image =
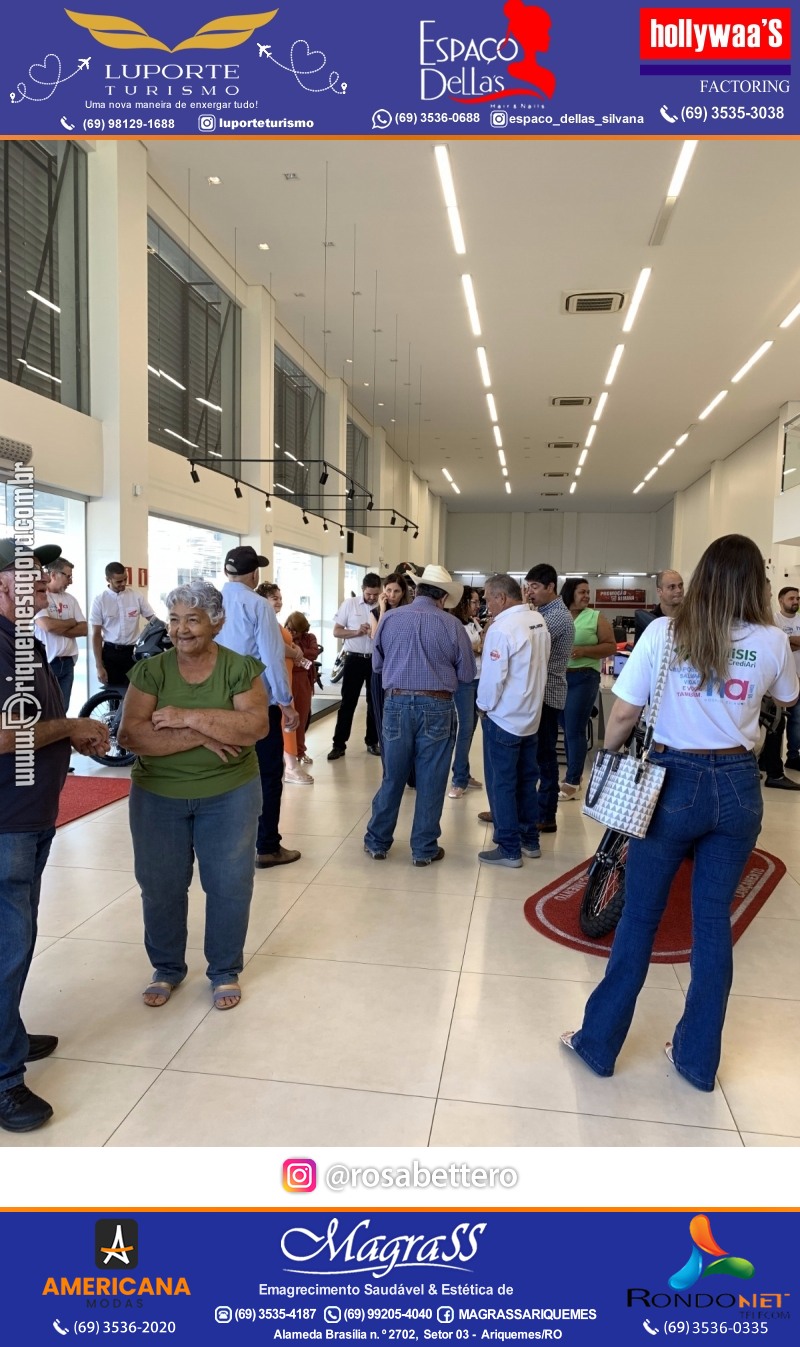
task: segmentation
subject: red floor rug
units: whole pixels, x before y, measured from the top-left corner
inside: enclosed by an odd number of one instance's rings
[[[130,781],[126,779],[104,779],[93,776],[82,776],[76,775],[68,777],[60,797],[56,828],[66,824],[98,810],[107,805],[127,796],[130,790]]]
[[[613,932],[598,940],[589,939],[581,932],[578,916],[590,861],[586,861],[529,898],[524,907],[525,919],[540,933],[558,943],[603,957],[608,957],[613,939]],[[691,862],[684,862],[673,884],[669,901],[658,931],[651,963],[681,963],[689,961],[691,946],[691,923],[690,904]],[[786,872],[786,868],[779,859],[763,851],[754,850],[746,866],[731,908],[731,923],[734,944],[748,927]]]

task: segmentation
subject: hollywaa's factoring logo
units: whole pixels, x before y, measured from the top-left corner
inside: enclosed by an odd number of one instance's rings
[[[275,9],[267,12],[222,17],[211,21],[173,47],[148,34],[142,26],[131,20],[119,16],[88,14],[65,10],[68,18],[77,25],[88,30],[96,41],[108,47],[123,49],[149,48],[172,52],[188,49],[225,49],[240,45],[249,40],[257,29],[263,28],[279,12]]]
[[[526,4],[523,0],[505,0],[502,11],[508,21],[504,36],[462,37],[436,34],[436,20],[421,20],[420,25],[420,53],[421,99],[427,103],[448,95],[453,101],[470,104],[496,100],[511,96],[546,99],[552,98],[556,85],[556,77],[552,70],[540,64],[539,56],[549,51],[551,23],[550,14],[539,5]],[[498,62],[503,73],[492,73]]]

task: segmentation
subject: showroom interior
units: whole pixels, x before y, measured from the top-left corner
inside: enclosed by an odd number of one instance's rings
[[[252,543],[284,591],[284,611],[302,608],[324,649],[323,679],[337,651],[333,615],[367,570],[435,562],[470,584],[545,561],[601,590],[640,590],[654,604],[656,571],[673,567],[687,579],[708,542],[726,532],[745,532],[759,544],[775,592],[800,573],[800,265],[795,244],[800,192],[791,140],[359,141],[225,141],[191,140],[4,141],[0,154],[4,244],[0,282],[0,444],[32,446],[38,542],[57,542],[76,567],[73,591],[86,613],[109,561],[121,560],[158,614],[173,585],[200,576],[220,583],[227,549]],[[0,1135],[0,1145],[125,1145],[413,1144],[733,1146],[798,1144],[800,1087],[785,1071],[786,1048],[799,1029],[800,856],[791,797],[768,799],[761,845],[787,872],[740,942],[718,1090],[696,1097],[657,1056],[639,1055],[611,1081],[587,1079],[556,1045],[603,970],[602,959],[548,942],[524,922],[524,900],[593,852],[600,831],[572,804],[541,862],[498,875],[478,866],[485,797],[446,802],[442,839],[449,862],[429,872],[396,865],[376,883],[360,842],[381,769],[363,752],[327,765],[331,720],[313,723],[314,790],[285,790],[282,827],[304,857],[280,874],[257,875],[241,1013],[214,1017],[202,984],[202,893],[192,888],[192,976],[165,1014],[145,1015],[139,1001],[147,971],[124,800],[59,830],[45,878],[40,942],[25,997],[31,1014],[58,1018],[61,1048],[29,1073],[58,1108],[55,1121],[32,1139]],[[686,964],[652,967],[639,1035],[667,1026],[686,989]],[[221,1129],[211,1088],[234,1078],[238,1108]],[[97,689],[82,640],[72,709]],[[0,524],[11,519],[11,490],[0,481]]]

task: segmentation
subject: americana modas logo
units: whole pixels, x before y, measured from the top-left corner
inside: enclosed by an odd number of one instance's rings
[[[709,1219],[706,1215],[700,1214],[692,1218],[689,1225],[689,1231],[692,1241],[692,1250],[686,1263],[669,1278],[669,1286],[675,1290],[685,1290],[691,1287],[702,1277],[718,1274],[724,1274],[743,1279],[753,1278],[755,1269],[747,1259],[729,1254],[717,1244],[712,1233]],[[712,1261],[707,1262],[703,1255],[711,1257]]]
[[[95,1263],[98,1268],[106,1270],[133,1269],[138,1266],[138,1221],[131,1219],[104,1218],[96,1221],[95,1228]]]
[[[87,14],[66,10],[67,17],[77,25],[88,30],[94,39],[105,46],[120,49],[135,49],[148,48],[171,52],[189,49],[225,49],[241,45],[274,18],[278,11],[275,9],[267,12],[221,17],[203,25],[193,34],[172,47],[148,33],[142,26],[131,20],[119,16],[109,15]]]

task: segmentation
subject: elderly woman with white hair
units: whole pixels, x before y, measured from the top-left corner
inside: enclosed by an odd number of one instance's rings
[[[256,830],[262,803],[255,743],[267,734],[268,714],[260,660],[237,654],[214,641],[224,621],[221,593],[208,582],[194,581],[173,590],[166,598],[172,649],[138,664],[130,671],[118,741],[136,754],[129,805],[136,878],[142,892],[146,949],[155,971],[143,995],[145,1006],[162,1007],[186,974],[188,894],[196,855],[206,899],[205,958],[215,1007],[231,1009],[240,1001],[239,977],[253,888]]]

